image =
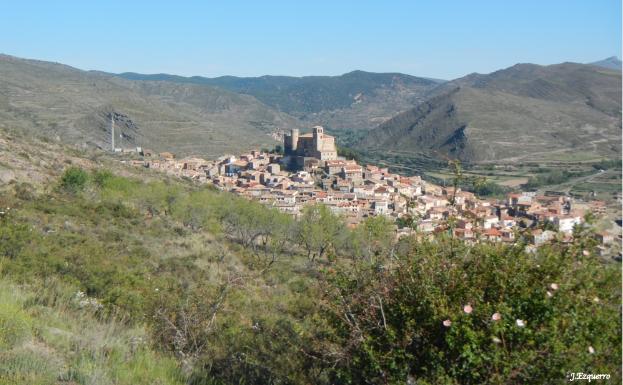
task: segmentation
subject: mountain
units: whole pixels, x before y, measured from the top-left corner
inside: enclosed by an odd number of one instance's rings
[[[400,154],[458,158],[470,162],[505,160],[509,161],[570,158],[578,156],[619,158],[621,150],[621,73],[593,66],[574,63],[563,63],[558,65],[542,66],[531,64],[519,64],[487,75],[473,74],[447,83],[439,87],[421,104],[390,119],[368,133],[358,144],[361,149],[379,152],[393,151]]]
[[[622,64],[621,60],[617,57],[613,56],[596,62],[590,63],[588,63],[592,65],[610,69],[621,71],[622,69]]]
[[[123,78],[133,80],[164,80],[177,83],[210,85],[238,93],[251,95],[267,105],[296,117],[308,125],[320,124],[333,129],[370,129],[398,113],[408,109],[423,100],[425,95],[443,81],[418,77],[397,73],[373,73],[361,71],[354,71],[338,76],[311,76],[299,77],[277,76],[245,77],[224,76],[215,78],[196,77],[184,77],[164,74],[146,75],[134,73],[118,74]]]
[[[116,127],[122,137],[116,141],[125,147],[140,145],[157,150],[167,150],[182,154],[197,154],[211,156],[258,146],[273,146],[275,142],[271,135],[277,130],[301,126],[297,120],[262,103],[254,97],[204,85],[157,81],[132,81],[102,73],[82,71],[62,64],[16,58],[0,54],[0,127],[49,137],[69,143],[108,148],[110,144],[109,124],[111,116],[115,117]]]

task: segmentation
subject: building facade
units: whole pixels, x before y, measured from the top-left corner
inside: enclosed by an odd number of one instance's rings
[[[329,135],[325,134],[322,126],[315,126],[311,133],[299,135],[299,129],[292,129],[290,134],[284,135],[284,148],[285,156],[303,158],[314,158],[321,161],[334,160],[338,158],[334,137]]]

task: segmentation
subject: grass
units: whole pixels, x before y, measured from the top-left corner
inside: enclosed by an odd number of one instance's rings
[[[102,385],[107,384],[182,384],[182,376],[174,359],[155,352],[148,344],[149,337],[143,327],[129,327],[116,321],[104,319],[92,308],[80,306],[73,288],[57,281],[50,282],[45,286],[19,286],[4,277],[0,282],[0,341],[2,348],[0,355],[0,384],[15,385],[37,385],[67,383]]]
[[[157,352],[151,348],[154,336],[153,325],[164,320],[153,318],[158,310],[173,311],[183,298],[199,290],[205,290],[201,300],[207,301],[231,278],[238,282],[228,290],[227,303],[217,321],[223,335],[209,335],[215,356],[231,354],[224,347],[233,346],[241,334],[251,339],[250,326],[263,319],[267,322],[298,322],[289,315],[290,310],[309,307],[306,289],[310,282],[304,257],[286,254],[279,257],[279,263],[269,270],[261,272],[261,261],[248,250],[229,240],[222,232],[218,216],[235,202],[247,202],[229,195],[179,181],[159,180],[144,181],[103,172],[89,173],[88,182],[77,190],[73,184],[60,183],[41,194],[19,184],[0,195],[0,207],[12,207],[10,217],[0,218],[0,239],[9,240],[14,248],[5,250],[0,246],[1,307],[0,323],[8,332],[0,336],[0,343],[8,346],[0,363],[1,379],[7,384],[55,384],[60,381],[88,384],[175,384],[188,377],[179,374],[183,361],[174,359],[171,353]],[[81,308],[75,296],[80,290],[104,305],[102,309]],[[160,350],[169,351],[169,347],[159,343]]]

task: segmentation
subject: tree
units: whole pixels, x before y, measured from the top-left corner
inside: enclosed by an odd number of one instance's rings
[[[270,267],[277,260],[278,256],[284,252],[289,242],[291,242],[293,234],[293,218],[274,209],[267,209],[264,217],[265,223],[265,231],[259,235],[259,245],[267,266],[265,267]],[[260,255],[259,249],[256,247],[256,257]]]
[[[378,257],[383,254],[389,255],[394,242],[395,235],[393,229],[393,224],[385,216],[373,216],[367,218],[359,224],[356,230],[360,235],[359,240],[363,249],[365,257],[371,260],[372,257]]]
[[[345,231],[345,227],[340,218],[332,214],[328,207],[322,204],[306,206],[297,227],[297,239],[300,245],[306,250],[308,259],[313,261],[317,258],[322,258],[329,249],[334,246],[336,242],[340,237],[340,233]]]

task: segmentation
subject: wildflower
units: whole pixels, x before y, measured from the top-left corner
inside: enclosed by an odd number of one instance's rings
[[[558,284],[554,283],[551,283],[550,286],[551,289],[554,290],[558,290],[559,287]]]
[[[498,312],[494,313],[491,317],[491,318],[493,321],[497,321],[501,320],[501,314]]]
[[[496,337],[492,337],[492,341],[497,344],[501,343],[501,340],[500,339]]]
[[[546,292],[546,293],[548,297],[551,297],[549,298],[553,297],[553,293],[549,291]]]
[[[590,354],[594,354],[595,353],[595,349],[591,346],[588,347],[588,351]]]
[[[525,327],[526,323],[526,321],[520,319],[516,319],[516,325],[519,327]]]
[[[584,256],[589,256],[590,254],[588,250],[583,250],[583,252],[582,252]]]
[[[594,297],[593,300],[594,303],[599,303],[600,301],[601,300],[597,297]]]
[[[471,314],[473,310],[473,307],[472,309],[471,305],[468,304],[463,307],[463,311],[467,314]]]
[[[447,319],[443,321],[443,325],[446,327],[450,327],[452,323],[450,319]]]

